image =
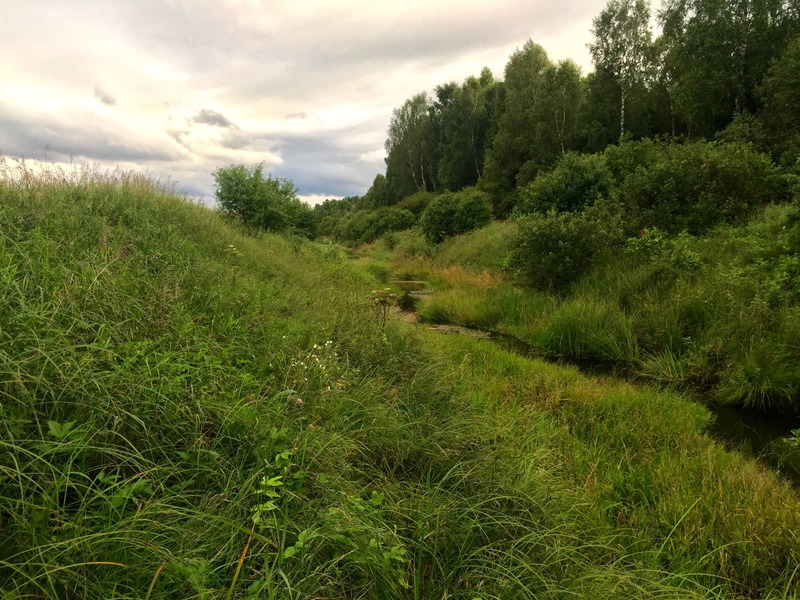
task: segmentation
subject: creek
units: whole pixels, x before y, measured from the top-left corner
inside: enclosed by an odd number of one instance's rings
[[[783,474],[796,485],[800,486],[800,450],[791,440],[792,430],[800,429],[800,415],[784,415],[717,403],[711,396],[694,393],[688,396],[707,407],[715,417],[708,432],[730,449],[739,451],[762,461]],[[612,376],[639,384],[647,384],[648,380],[643,378],[630,366],[611,365],[587,359],[578,360],[552,357],[533,345],[511,335],[493,331],[487,331],[451,324],[430,324],[431,328],[442,333],[469,335],[492,341],[507,351],[523,356],[575,366],[586,375]],[[416,314],[416,305],[420,299],[433,294],[424,281],[394,280],[390,282],[404,293],[398,297],[398,305],[401,311]]]

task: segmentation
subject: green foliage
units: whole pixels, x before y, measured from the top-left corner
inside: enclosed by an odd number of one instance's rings
[[[797,595],[798,536],[800,510],[796,493],[754,462],[724,450],[702,431],[709,418],[705,409],[682,398],[581,377],[575,370],[519,358],[482,341],[440,336],[390,318],[383,329],[370,314],[369,285],[335,247],[270,234],[244,235],[214,212],[180,199],[139,175],[74,175],[40,168],[0,182],[0,593],[5,598],[119,598],[334,599],[612,597],[707,598]],[[525,303],[517,290],[501,303],[521,315],[538,314],[546,304]],[[761,257],[771,248],[765,234]]]
[[[405,230],[416,224],[417,219],[414,214],[409,211],[395,207],[384,207],[376,210],[359,210],[342,214],[331,231],[331,235],[337,239],[361,243],[373,241],[386,233]]]
[[[763,118],[768,128],[770,145],[782,164],[788,167],[797,169],[800,159],[800,118],[796,109],[800,102],[800,35],[790,42],[784,52],[772,62],[760,89],[760,95],[764,104]]]
[[[626,132],[626,110],[632,90],[637,86],[649,81],[652,77],[653,48],[649,4],[642,0],[610,0],[605,8],[593,21],[595,42],[589,46],[593,62],[597,70],[608,74],[613,80],[619,90],[619,135],[621,140]]]
[[[458,209],[459,205],[458,199],[454,193],[446,193],[437,197],[430,202],[420,218],[420,226],[423,233],[428,240],[433,243],[440,243],[447,237],[455,235],[455,215]]]
[[[263,163],[249,168],[243,165],[234,165],[217,169],[214,174],[216,189],[216,198],[222,213],[229,217],[238,219],[247,226],[267,231],[294,231],[310,237],[313,233],[313,215],[311,209],[297,198],[297,189],[291,181],[269,176],[263,178]]]
[[[519,190],[515,213],[519,215],[535,212],[543,213],[553,210],[560,212],[578,211],[593,203],[599,198],[608,198],[612,187],[611,173],[605,165],[605,161],[603,155],[581,155],[574,153],[568,153],[556,165],[553,170],[539,175],[535,180]]]
[[[485,67],[480,76],[467,78],[461,86],[450,84],[437,87],[437,100],[433,106],[438,118],[441,135],[439,150],[441,155],[438,162],[438,179],[444,188],[451,191],[456,191],[476,184],[482,175],[485,150],[494,115],[498,87],[491,72]]]
[[[530,180],[537,170],[551,164],[555,155],[542,141],[544,121],[540,118],[542,107],[536,101],[551,63],[544,49],[529,39],[522,48],[517,50],[511,55],[505,68],[504,95],[497,130],[487,151],[483,177],[480,183],[481,189],[489,193],[492,200],[495,216],[499,218],[507,216],[513,207],[512,193],[519,173],[523,166],[530,161],[528,168]]]
[[[395,203],[400,199],[419,191],[432,191],[436,189],[436,173],[433,153],[436,147],[436,123],[432,121],[430,113],[431,103],[424,91],[405,101],[403,105],[393,111],[387,138],[385,144],[387,169],[386,173],[387,193]]]
[[[431,201],[435,196],[432,193],[421,191],[415,193],[402,199],[396,206],[396,208],[409,211],[418,217],[419,217]]]
[[[767,156],[754,152],[749,145],[739,143],[721,144],[705,142],[670,143],[645,141],[624,143],[617,149],[607,151],[609,165],[622,179],[619,185],[620,199],[630,210],[632,225],[639,227],[655,227],[674,234],[685,229],[694,235],[707,231],[719,223],[743,223],[755,208],[788,199],[785,181]],[[624,156],[634,157],[635,167],[629,162],[628,168],[620,168],[625,162]]]
[[[420,217],[420,226],[426,238],[433,243],[441,243],[445,238],[466,233],[486,225],[491,221],[492,210],[488,195],[474,188],[466,188],[456,193],[445,193],[432,200]]]
[[[518,218],[519,230],[514,239],[508,265],[527,286],[539,290],[563,293],[582,275],[590,270],[605,253],[623,241],[622,221],[618,206],[608,201],[598,201],[581,213],[571,212],[558,213],[554,209],[545,214],[536,213]]]
[[[769,136],[764,126],[762,119],[747,112],[741,112],[735,114],[731,122],[722,130],[715,135],[716,140],[723,143],[732,143],[749,144],[756,152],[767,152],[770,148]]]
[[[383,174],[378,174],[374,179],[372,184],[364,196],[363,201],[364,208],[376,209],[382,207],[389,206],[392,202],[391,194],[388,182],[386,178]]]
[[[676,112],[689,126],[691,134],[710,137],[729,123],[736,113],[747,112],[755,114],[759,111],[758,91],[771,62],[797,33],[798,11],[781,0],[737,0],[733,2],[719,2],[715,0],[668,0],[658,16],[662,26],[663,59]]]

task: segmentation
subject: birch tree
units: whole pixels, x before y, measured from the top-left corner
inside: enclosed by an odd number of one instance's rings
[[[597,71],[603,70],[614,79],[619,88],[619,117],[620,139],[624,136],[626,129],[626,106],[632,90],[637,85],[646,85],[650,77],[653,47],[649,5],[643,0],[610,0],[605,9],[594,19],[592,32],[595,37],[595,42],[588,45]]]

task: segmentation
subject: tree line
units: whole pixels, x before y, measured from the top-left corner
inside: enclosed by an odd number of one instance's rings
[[[342,225],[343,214],[351,221],[353,211],[396,209],[414,213],[424,195],[459,191],[474,185],[489,198],[495,218],[510,216],[523,188],[571,153],[596,154],[613,144],[650,138],[742,142],[770,155],[780,166],[797,169],[800,147],[800,0],[666,0],[656,16],[662,32],[656,37],[651,29],[651,7],[645,0],[611,0],[593,22],[594,40],[589,45],[594,71],[584,75],[573,60],[553,61],[541,46],[530,39],[510,56],[500,80],[486,67],[477,76],[438,85],[431,96],[425,92],[414,95],[393,111],[386,141],[386,172],[377,175],[365,196],[327,202],[314,210],[322,233],[348,236]],[[393,220],[406,222],[410,215],[394,213]]]

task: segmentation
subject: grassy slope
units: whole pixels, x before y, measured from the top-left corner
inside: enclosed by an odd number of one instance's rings
[[[450,242],[430,259],[401,259],[395,268],[417,270],[417,276],[431,280],[444,290],[421,306],[424,317],[512,333],[551,355],[627,365],[655,380],[710,392],[722,402],[797,412],[800,389],[800,288],[797,283],[800,270],[798,208],[791,206],[769,207],[741,228],[723,227],[702,238],[654,239],[640,240],[638,250],[620,250],[610,261],[589,273],[562,299],[539,293],[521,291],[498,277],[488,277],[484,271],[497,272],[498,255],[505,250],[498,237],[508,233],[509,224],[497,224]],[[458,275],[455,265],[464,265],[481,274]]]
[[[370,284],[333,248],[272,236],[244,237],[208,211],[161,192],[134,175],[115,182],[94,176],[65,183],[43,176],[0,186],[0,596],[66,598],[505,598],[796,597],[800,503],[795,492],[753,463],[721,449],[700,432],[708,414],[677,397],[584,378],[577,372],[520,359],[482,341],[437,337],[396,321],[379,328],[367,302]]]

